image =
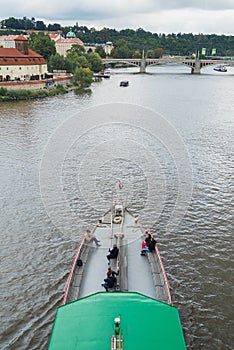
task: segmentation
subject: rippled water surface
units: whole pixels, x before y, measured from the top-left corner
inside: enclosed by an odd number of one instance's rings
[[[46,349],[56,310],[61,301],[66,281],[76,247],[85,227],[92,224],[111,203],[116,182],[120,178],[124,184],[123,193],[134,213],[142,215],[142,223],[155,231],[171,287],[174,303],[179,309],[188,349],[233,350],[233,175],[234,75],[233,68],[229,68],[228,74],[214,73],[212,69],[207,69],[200,76],[190,75],[187,68],[173,67],[150,68],[149,74],[140,75],[133,69],[114,72],[110,79],[92,85],[92,93],[80,96],[71,91],[68,95],[32,101],[0,104],[1,211],[0,215],[1,233],[1,300],[0,349]],[[141,112],[126,116],[127,123],[110,120],[110,124],[105,122],[117,105],[112,108],[107,104],[123,102],[147,108],[145,115]],[[167,229],[174,211],[182,217],[175,230]],[[129,88],[119,88],[119,82],[127,79],[130,83]],[[183,157],[181,145],[185,147],[188,159],[183,163]],[[152,114],[149,120],[147,115],[154,111],[158,113],[152,125]],[[128,109],[118,107],[123,118]],[[59,175],[59,183],[53,176],[54,169]],[[181,193],[188,181],[190,186],[189,190]],[[74,125],[70,130],[67,126],[71,120]],[[136,128],[137,119],[142,127]],[[170,135],[177,135],[179,142]],[[64,152],[62,163],[59,156]],[[192,176],[188,171],[191,165]],[[92,112],[87,111],[92,106]]]

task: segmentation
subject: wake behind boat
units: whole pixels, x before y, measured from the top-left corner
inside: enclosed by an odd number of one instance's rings
[[[181,325],[177,309],[172,304],[169,285],[157,244],[153,247],[152,251],[141,253],[142,243],[150,233],[146,235],[137,218],[126,207],[122,201],[118,200],[112,207],[95,225],[91,233],[91,239],[87,239],[87,232],[82,239],[78,247],[67,282],[62,306],[58,308],[49,345],[49,350],[96,349],[130,349],[135,350],[139,349],[182,350],[186,349]],[[105,292],[103,281],[110,266],[117,274],[114,285]],[[107,260],[108,250],[117,247],[118,253],[117,258]]]

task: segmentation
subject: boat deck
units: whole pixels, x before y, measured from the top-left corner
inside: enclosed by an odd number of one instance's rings
[[[64,302],[69,302],[92,294],[104,290],[101,284],[106,276],[108,265],[107,255],[110,247],[111,249],[116,242],[120,249],[118,259],[114,259],[110,261],[113,270],[120,271],[117,284],[114,290],[121,291],[125,291],[138,292],[153,298],[167,303],[171,303],[169,290],[159,254],[156,247],[156,252],[150,253],[145,256],[141,256],[141,244],[145,237],[137,220],[132,214],[125,210],[124,214],[124,218],[120,224],[113,223],[112,217],[110,211],[102,218],[102,222],[96,225],[93,232],[96,237],[100,242],[101,246],[96,247],[94,242],[89,245],[85,244],[82,245],[83,251],[79,252],[79,257],[83,262],[83,266],[79,267],[75,266],[71,279],[69,290],[69,296]]]
[[[171,297],[165,272],[157,245],[155,252],[150,252],[145,256],[141,256],[141,245],[146,236],[137,219],[123,206],[121,214],[112,208],[95,226],[92,232],[100,242],[102,246],[95,246],[95,242],[87,243],[88,235],[84,236],[77,250],[68,279],[62,307],[58,308],[52,334],[49,345],[49,350],[78,349],[123,349],[122,345],[129,349],[156,349],[169,350],[173,349],[182,350],[186,349],[181,326],[177,309],[171,305]],[[101,285],[108,269],[108,260],[106,256],[113,244],[117,244],[119,251],[117,259],[112,259],[110,264],[115,271],[119,270],[116,286],[107,293]],[[113,330],[113,322],[121,316],[121,332],[124,336],[120,338],[119,323]],[[150,323],[154,330],[145,338],[140,334],[146,334]],[[122,339],[119,344],[118,339]]]

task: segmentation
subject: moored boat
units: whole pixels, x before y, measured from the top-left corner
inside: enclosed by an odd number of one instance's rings
[[[110,78],[111,72],[110,74],[110,70],[107,70],[103,71],[96,73],[93,74],[94,78],[103,78],[107,79],[105,78]]]
[[[214,70],[220,72],[227,72],[227,69],[225,65],[219,65],[215,67]]]
[[[83,237],[76,252],[66,286],[62,306],[58,307],[49,345],[49,350],[91,349],[139,349],[182,350],[186,349],[178,311],[172,304],[170,289],[166,274],[157,244],[148,252],[142,254],[142,241],[146,239],[146,234],[137,217],[132,214],[125,205],[122,200],[118,200],[103,216],[95,225],[91,233],[92,239],[87,240],[87,234]],[[102,283],[109,266],[117,273],[114,286],[106,292]],[[116,258],[107,260],[108,251],[114,246],[118,247],[118,254]],[[152,235],[148,231],[147,236]]]

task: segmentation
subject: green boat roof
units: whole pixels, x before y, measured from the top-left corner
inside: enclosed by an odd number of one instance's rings
[[[130,292],[123,293],[119,292],[105,293],[107,292],[100,292],[59,307],[57,311],[48,350],[96,350],[98,349],[107,350],[111,349],[111,337],[114,333],[114,319],[120,315],[121,322],[120,326],[123,337],[123,348],[130,350],[156,349],[165,350],[185,350],[186,348],[178,312],[176,308],[138,293]]]

